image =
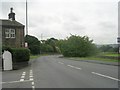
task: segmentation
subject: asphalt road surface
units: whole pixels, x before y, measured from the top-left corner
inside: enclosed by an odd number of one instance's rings
[[[42,56],[39,58],[35,60],[32,60],[30,65],[27,67],[23,68],[19,70],[7,71],[5,71],[1,74],[3,75],[2,77],[3,79],[2,84],[1,82],[3,88],[33,88],[31,89],[40,88],[118,88],[118,82],[120,81],[118,78],[118,68],[117,66],[105,65],[92,63],[77,61],[71,60],[64,58],[59,58],[59,56],[57,55],[51,55],[49,56]]]

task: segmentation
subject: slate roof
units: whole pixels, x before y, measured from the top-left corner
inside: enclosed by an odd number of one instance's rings
[[[15,20],[10,21],[12,20],[6,20],[8,19],[4,20],[6,19],[2,20],[4,19],[0,19],[0,25],[5,26],[20,26],[21,27],[22,26],[23,28],[24,25],[20,23]]]

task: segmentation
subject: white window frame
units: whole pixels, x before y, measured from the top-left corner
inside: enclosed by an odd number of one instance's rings
[[[8,29],[5,29],[5,38],[15,38],[15,29],[10,29],[12,28]]]

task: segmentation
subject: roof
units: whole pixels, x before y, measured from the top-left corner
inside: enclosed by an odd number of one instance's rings
[[[0,19],[0,23],[2,20],[2,24],[1,22],[0,25],[5,26],[22,26],[23,28],[24,25],[20,23],[15,20],[10,21],[12,20],[6,20]]]

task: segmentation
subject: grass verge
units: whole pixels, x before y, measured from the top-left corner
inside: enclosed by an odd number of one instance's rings
[[[86,61],[91,60],[99,61],[108,62],[118,62],[118,60],[114,59],[109,59],[97,57],[69,57],[70,59],[79,61],[82,60],[88,60]],[[67,56],[67,58],[68,58],[68,57]],[[120,61],[119,60],[119,62],[120,62]]]
[[[118,62],[118,60],[114,59],[109,59],[97,57],[84,57],[82,58],[78,58],[78,60],[94,60],[99,61],[112,62]]]
[[[42,55],[30,55],[30,59],[35,59],[41,56]]]

